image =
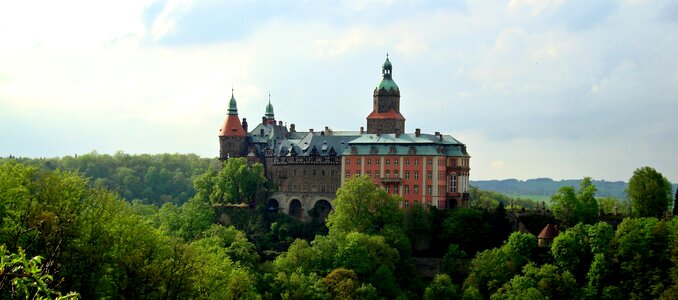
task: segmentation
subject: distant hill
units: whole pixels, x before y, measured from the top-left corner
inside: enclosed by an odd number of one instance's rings
[[[524,181],[515,179],[495,180],[471,181],[470,184],[482,190],[494,191],[508,195],[514,196],[527,195],[535,195],[552,196],[561,186],[572,186],[576,188],[579,186],[580,179],[576,180],[565,180],[555,181],[549,178],[539,178],[537,179],[529,179]],[[603,180],[593,180],[594,185],[596,186],[598,191],[596,195],[600,197],[612,197],[620,199],[628,199],[625,191],[627,187],[627,183],[622,181],[616,181],[612,182]]]

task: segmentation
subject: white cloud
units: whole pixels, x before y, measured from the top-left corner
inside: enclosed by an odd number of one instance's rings
[[[390,51],[402,97],[401,107],[409,130],[419,126],[425,131],[444,131],[467,143],[472,157],[473,179],[541,177],[627,179],[635,168],[646,164],[674,173],[678,163],[671,150],[678,149],[678,144],[667,138],[678,125],[671,113],[678,109],[674,96],[678,94],[678,58],[671,53],[678,45],[677,24],[660,19],[661,10],[651,5],[620,3],[618,8],[596,7],[581,15],[604,17],[594,23],[562,11],[569,1],[472,1],[464,8],[419,8],[415,3],[348,3],[339,9],[355,13],[347,23],[319,8],[313,16],[281,15],[250,25],[228,40],[170,46],[156,42],[175,34],[199,34],[187,32],[185,23],[198,7],[188,0],[160,3],[159,13],[144,25],[144,12],[153,2],[84,3],[44,3],[41,10],[33,12],[34,2],[0,3],[0,40],[10,42],[0,52],[0,116],[26,128],[50,128],[49,135],[72,134],[69,148],[25,146],[13,134],[4,150],[21,155],[59,155],[92,150],[142,152],[194,152],[211,157],[217,153],[216,135],[233,85],[241,116],[254,125],[262,114],[270,90],[278,119],[296,123],[299,129],[313,128],[359,129],[371,107],[371,95],[385,52]],[[36,141],[44,137],[37,134],[21,138]],[[667,174],[671,180],[677,181],[678,173]],[[404,7],[410,10],[405,14],[395,11]],[[374,19],[375,9],[385,9]],[[105,129],[106,135],[94,134]]]

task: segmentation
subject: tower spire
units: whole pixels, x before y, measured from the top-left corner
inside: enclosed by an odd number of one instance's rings
[[[275,120],[273,107],[271,103],[271,95],[269,90],[269,95],[268,93],[269,99],[268,104],[267,104],[265,112],[265,118],[269,120]]]
[[[229,102],[228,115],[238,115],[237,107],[237,103],[234,97],[234,90],[232,87],[232,94]]]

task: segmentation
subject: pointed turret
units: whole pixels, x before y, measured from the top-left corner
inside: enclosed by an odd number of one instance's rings
[[[220,159],[226,159],[229,157],[238,157],[243,155],[244,147],[244,143],[246,132],[239,119],[237,108],[237,103],[234,97],[232,89],[232,95],[229,104],[228,112],[219,133],[220,149]]]

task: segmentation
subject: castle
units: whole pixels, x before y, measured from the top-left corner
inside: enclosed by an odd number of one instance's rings
[[[426,134],[417,129],[412,133],[405,133],[405,119],[400,112],[400,91],[392,76],[392,64],[387,56],[382,68],[382,79],[373,91],[373,110],[367,117],[367,130],[360,126],[360,131],[333,131],[327,127],[323,130],[297,131],[293,123],[288,127],[281,121],[276,121],[270,98],[260,124],[249,132],[246,117],[240,121],[234,96],[230,99],[228,113],[219,133],[220,153],[219,158],[224,161],[230,157],[246,157],[249,161],[263,163],[267,176],[276,187],[276,191],[268,196],[267,205],[271,210],[279,210],[300,219],[316,216],[324,217],[331,210],[336,191],[349,177],[366,176],[372,178],[375,184],[384,188],[390,194],[400,195],[405,208],[417,203],[442,209],[468,206],[469,168],[470,157],[465,145],[451,136],[438,133]]]

